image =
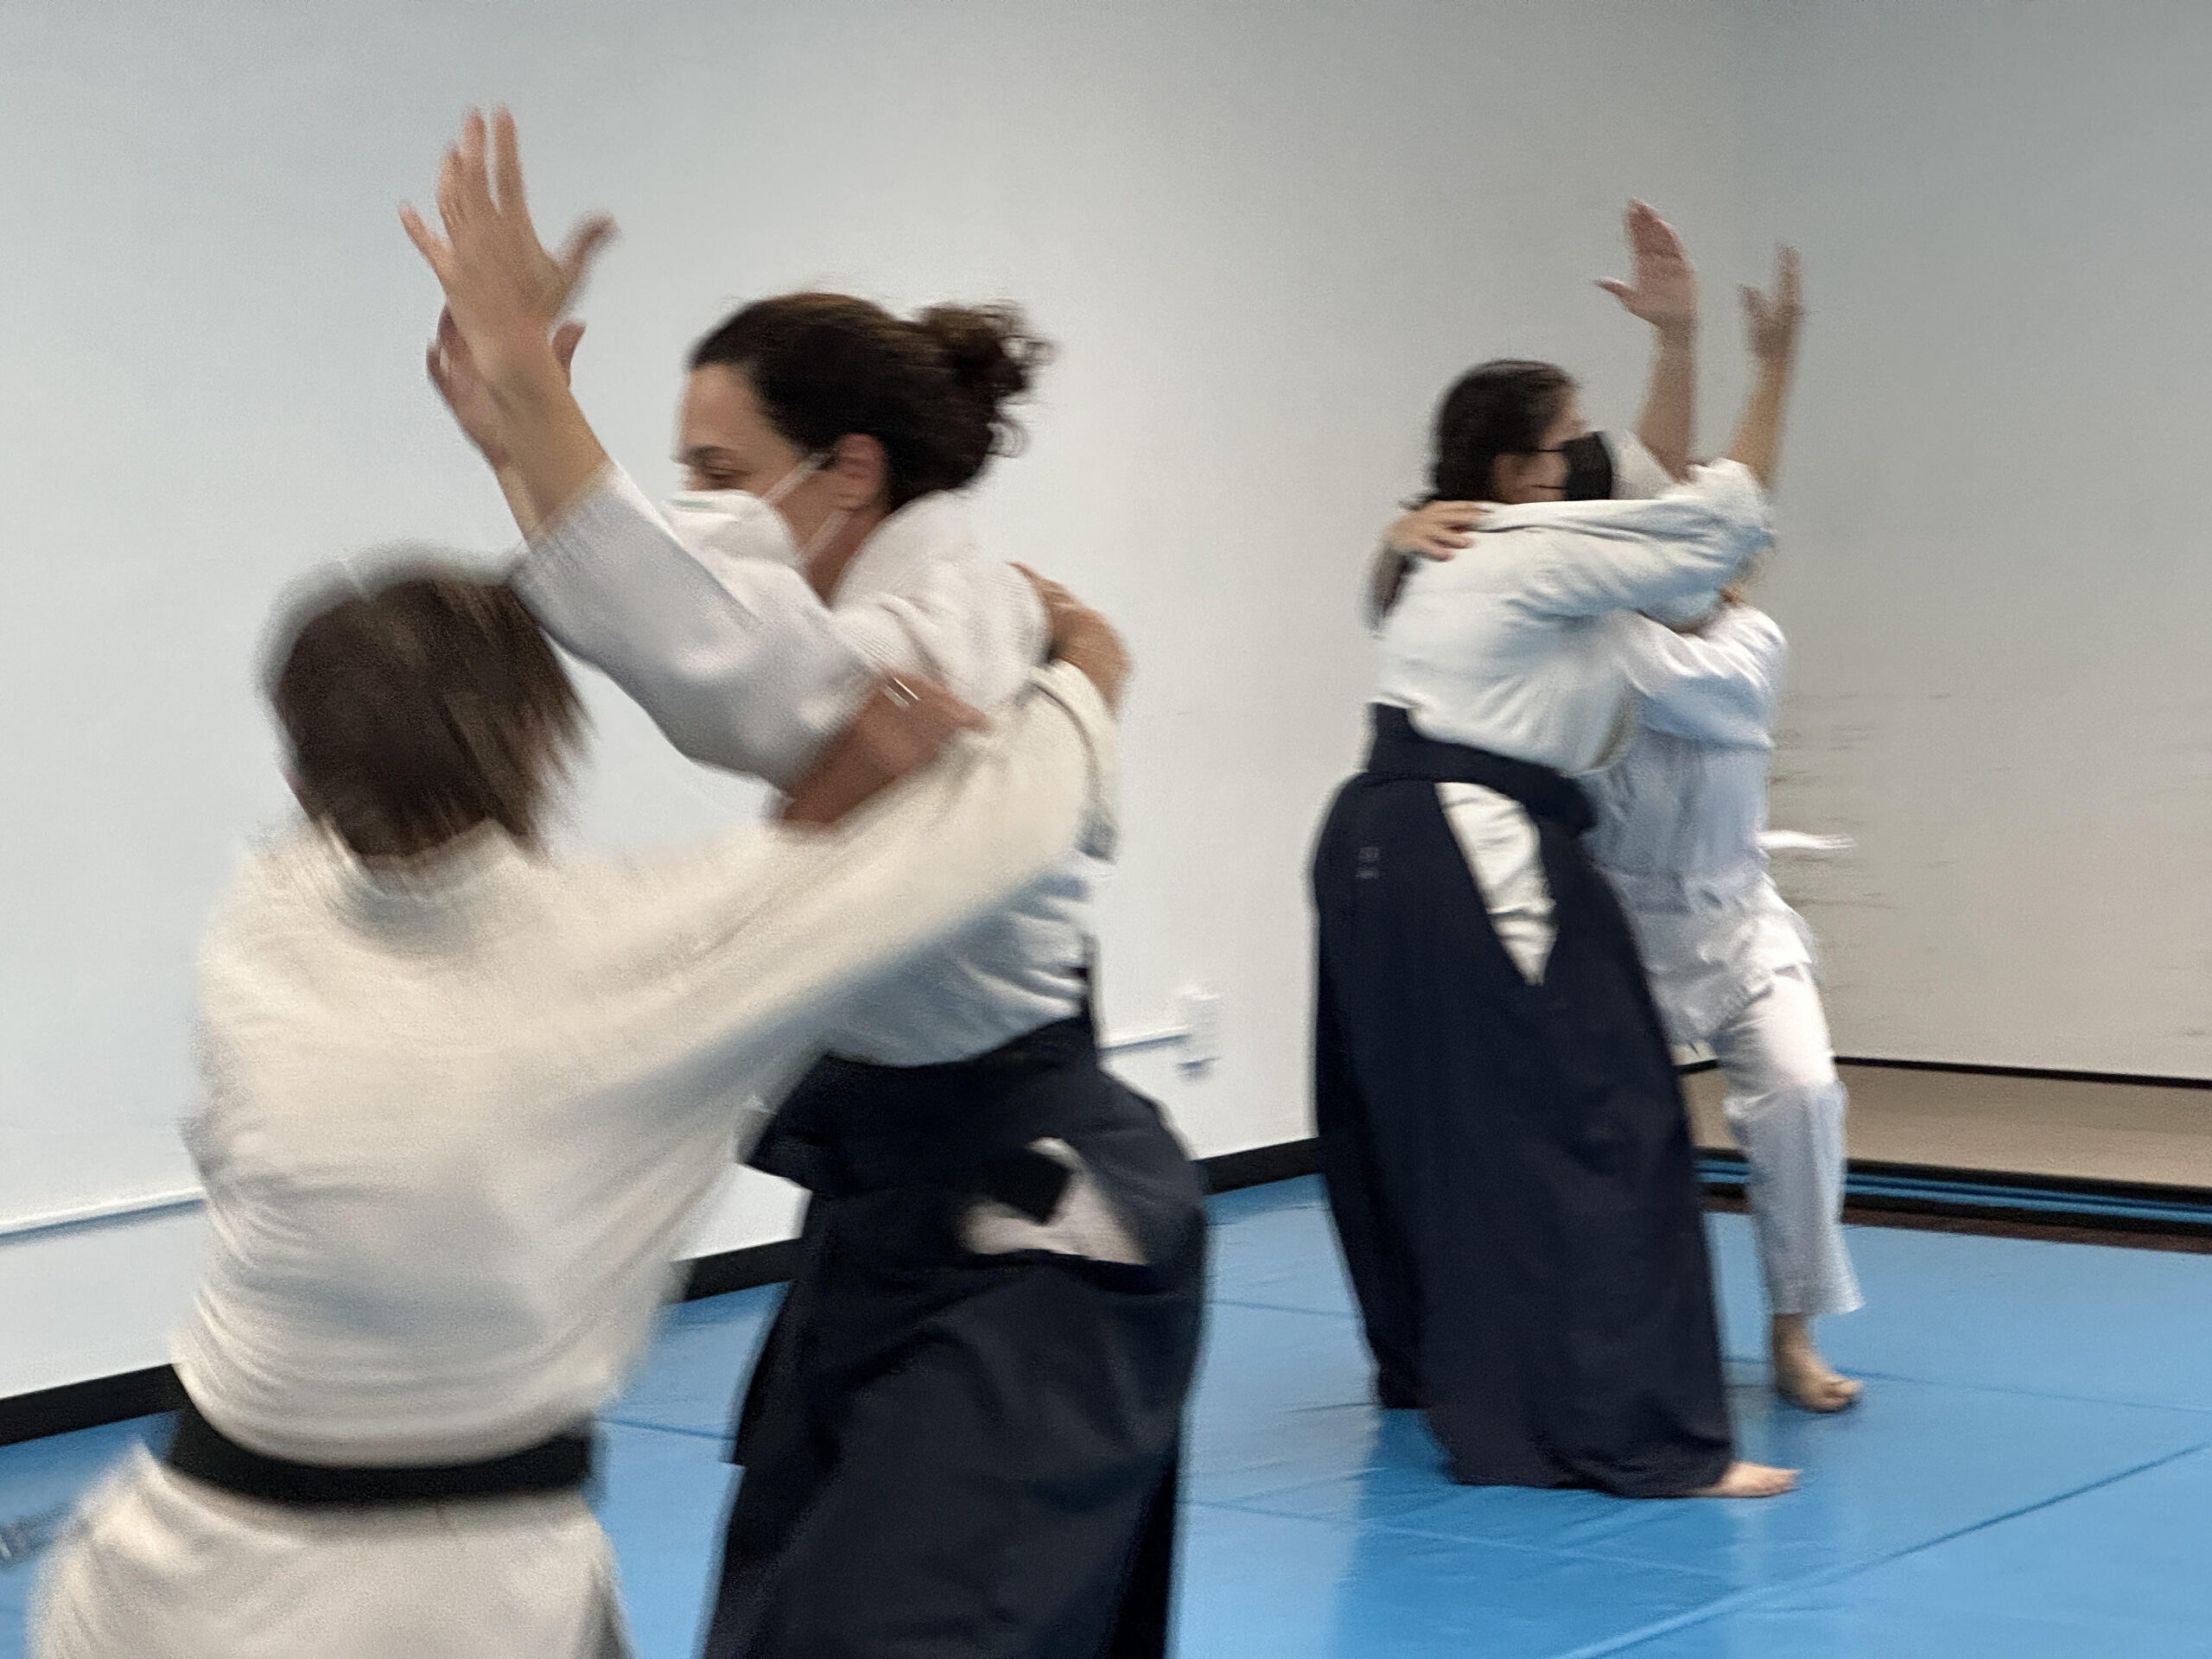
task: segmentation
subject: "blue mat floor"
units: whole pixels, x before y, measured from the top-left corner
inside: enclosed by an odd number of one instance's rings
[[[1770,1503],[1624,1502],[1589,1494],[1457,1488],[1440,1473],[1437,1448],[1409,1414],[1381,1414],[1365,1402],[1366,1368],[1317,1185],[1309,1179],[1216,1198],[1217,1255],[1208,1351],[1193,1408],[1180,1608],[1181,1659],[1577,1658],[1616,1653],[1642,1659],[2159,1659],[2211,1655],[2212,1257],[1870,1228],[1851,1233],[1870,1308],[1823,1327],[1833,1357],[1870,1383],[1859,1409],[1824,1420],[1777,1407],[1764,1387],[1758,1278],[1744,1218],[1712,1216],[1740,1439],[1746,1455],[1803,1468],[1801,1491]],[[610,1473],[601,1510],[617,1544],[640,1659],[680,1659],[692,1652],[711,1552],[735,1472],[720,1462],[726,1413],[777,1294],[760,1289],[676,1308],[644,1374],[610,1416]],[[0,1450],[0,1521],[66,1502],[154,1419]],[[20,1659],[20,1616],[32,1568],[0,1568],[0,1659]]]

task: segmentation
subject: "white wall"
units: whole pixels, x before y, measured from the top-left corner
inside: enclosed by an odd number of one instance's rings
[[[400,537],[500,545],[497,498],[442,423],[417,367],[434,292],[391,219],[397,200],[426,195],[436,151],[466,100],[505,96],[518,110],[543,218],[607,205],[626,231],[593,296],[580,387],[613,447],[658,488],[682,348],[735,299],[810,282],[846,285],[897,303],[1014,295],[1065,347],[1034,413],[1032,452],[995,473],[978,505],[995,545],[1065,578],[1126,624],[1141,662],[1129,723],[1127,860],[1103,939],[1109,1023],[1152,1027],[1188,981],[1225,995],[1225,1058],[1196,1080],[1157,1054],[1129,1063],[1205,1154],[1303,1135],[1307,943],[1302,861],[1325,794],[1354,762],[1371,660],[1352,617],[1357,566],[1389,503],[1417,483],[1426,412],[1451,372],[1501,349],[1559,357],[1586,372],[1594,408],[1618,422],[1631,409],[1643,342],[1586,279],[1617,270],[1617,213],[1631,192],[1661,202],[1702,249],[1745,246],[1732,19],[1715,0],[1370,0],[1361,5],[863,3],[457,6],[439,0],[85,7],[29,0],[0,13],[0,215],[11,240],[0,283],[0,553],[9,575],[0,717],[10,785],[0,842],[0,1217],[173,1187],[189,1179],[172,1126],[187,1101],[184,1019],[193,937],[241,837],[283,807],[250,683],[251,649],[278,585],[314,563]],[[0,1394],[152,1363],[191,1279],[195,1223],[172,1219],[0,1242]],[[675,837],[724,820],[747,792],[673,761],[625,705],[598,698],[602,760],[578,814],[594,842]],[[777,1236],[789,1201],[756,1179],[705,1224],[702,1249]]]
[[[2203,460],[2212,419],[2212,199],[2204,168],[2212,149],[2212,10],[2192,3],[1918,4],[1866,0],[1783,6],[1741,3],[1747,235],[1790,234],[1806,248],[1812,318],[1783,491],[1783,548],[1768,595],[1799,650],[1773,803],[1777,821],[1858,835],[1856,855],[1790,875],[1827,946],[1837,1044],[1846,1053],[2212,1077],[2212,535]]]

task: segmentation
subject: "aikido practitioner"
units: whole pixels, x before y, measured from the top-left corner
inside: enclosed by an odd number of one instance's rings
[[[853,1012],[826,1060],[779,1104],[751,1160],[810,1190],[801,1266],[755,1370],[735,1443],[746,1474],[731,1515],[709,1655],[869,1655],[941,1645],[964,1652],[1161,1654],[1166,1646],[1180,1421],[1196,1355],[1205,1236],[1198,1179],[1158,1109],[1101,1070],[1088,1005],[1090,905],[1103,862],[1080,849],[986,926]],[[658,512],[589,439],[545,342],[567,296],[531,284],[553,262],[530,228],[510,122],[491,134],[501,191],[488,187],[482,129],[472,123],[441,184],[451,249],[421,234],[447,286],[449,314],[433,370],[467,428],[481,408],[501,436],[486,449],[533,541],[517,585],[553,636],[614,679],[694,758],[785,785],[850,695],[812,671],[818,658],[931,673],[988,710],[1023,683],[1045,631],[1034,590],[977,547],[955,493],[982,473],[1040,353],[1010,310],[938,307],[908,323],[847,296],[790,295],[741,309],[695,351],[678,443],[695,493]],[[482,365],[526,355],[544,384],[518,393]],[[510,346],[479,318],[527,317]],[[473,231],[488,256],[473,270],[454,263]]]
[[[852,1007],[1055,866],[1073,842],[1108,834],[1120,649],[1096,617],[1064,606],[1063,661],[1035,671],[1029,694],[903,785],[868,798],[979,716],[925,683],[874,687],[794,792],[791,823],[632,863],[550,857],[537,835],[581,725],[575,692],[512,588],[434,566],[319,592],[278,638],[270,690],[303,823],[245,863],[205,935],[198,985],[201,1107],[187,1128],[211,1220],[202,1286],[172,1350],[186,1401],[167,1450],[136,1452],[88,1499],[47,1565],[31,1618],[34,1659],[613,1659],[627,1651],[607,1541],[583,1500],[594,1461],[591,1423],[640,1358],[693,1214],[734,1154],[747,1098],[805,1063]]]
[[[1581,848],[1592,812],[1575,779],[1599,767],[1626,735],[1634,693],[1614,641],[1633,613],[1710,594],[1769,542],[1764,493],[1750,469],[1726,460],[1656,500],[1562,507],[1571,445],[1586,435],[1570,378],[1548,365],[1501,361],[1462,376],[1440,407],[1430,489],[1439,501],[1490,502],[1468,553],[1413,569],[1382,628],[1384,660],[1368,767],[1339,793],[1322,831],[1313,873],[1319,928],[1315,1091],[1325,1175],[1385,1405],[1424,1407],[1459,1479],[1477,1484],[1592,1486],[1627,1496],[1761,1496],[1787,1489],[1789,1474],[1733,1459],[1693,1152],[1669,1046],[1619,906]],[[1761,434],[1745,433],[1737,454],[1762,462]]]

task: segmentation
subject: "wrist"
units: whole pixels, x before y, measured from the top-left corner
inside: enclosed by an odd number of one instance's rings
[[[511,341],[496,341],[477,353],[483,380],[496,399],[504,404],[539,402],[556,391],[567,391],[567,378],[548,339],[524,336]]]
[[[1698,323],[1694,317],[1688,320],[1655,324],[1656,343],[1658,349],[1663,353],[1692,351],[1694,347],[1698,334]]]

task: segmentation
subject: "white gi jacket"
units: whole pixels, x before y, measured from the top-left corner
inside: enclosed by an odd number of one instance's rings
[[[1450,562],[1418,562],[1380,632],[1385,662],[1376,701],[1404,707],[1421,734],[1581,775],[1605,763],[1632,734],[1637,703],[1620,640],[1638,608],[1713,591],[1770,542],[1766,497],[1747,470],[1731,461],[1694,470],[1690,480],[1653,499],[1542,504],[1492,509],[1469,548]],[[1439,799],[1478,885],[1501,942],[1527,979],[1541,980],[1554,935],[1535,826],[1516,803],[1478,785],[1439,784]]]
[[[1762,847],[1772,730],[1787,654],[1785,638],[1771,619],[1751,606],[1725,606],[1695,634],[1681,634],[1642,617],[1624,618],[1615,639],[1637,698],[1638,730],[1611,766],[1586,780],[1599,818],[1585,845],[1618,891],[1636,931],[1660,1010],[1677,1046],[1707,1043],[1787,967],[1814,965],[1810,933],[1774,887]]]
[[[1405,708],[1422,734],[1548,766],[1573,777],[1595,769],[1624,742],[1634,713],[1633,691],[1615,640],[1627,613],[1717,588],[1771,541],[1766,497],[1746,469],[1728,460],[1693,470],[1690,480],[1654,499],[1534,504],[1491,509],[1468,549],[1450,562],[1419,562],[1380,632],[1385,660],[1376,700]]]
[[[983,555],[959,499],[939,492],[894,512],[861,547],[827,607],[794,568],[704,548],[694,553],[626,475],[611,467],[598,487],[540,533],[516,576],[518,588],[545,629],[565,647],[609,676],[690,758],[789,788],[824,741],[841,728],[873,673],[911,673],[932,678],[988,713],[1019,692],[1048,645],[1047,619],[1034,589],[1013,567]],[[1108,871],[1105,860],[1078,849],[950,950],[919,962],[851,1014],[830,1046],[849,1058],[912,1066],[968,1058],[1076,1012],[1084,1005],[1094,898]]]
[[[188,1135],[207,1189],[212,1235],[202,1290],[173,1348],[179,1376],[208,1421],[248,1448],[302,1461],[362,1465],[470,1462],[520,1449],[590,1416],[616,1394],[648,1340],[692,1211],[731,1162],[741,1102],[809,1061],[835,1023],[905,966],[1038,880],[1080,838],[1096,849],[1109,831],[1115,730],[1090,682],[1065,664],[1034,671],[1034,690],[936,765],[830,832],[755,829],[708,847],[642,862],[550,861],[489,829],[407,876],[372,873],[320,833],[303,833],[250,860],[208,930],[200,968],[204,1107]],[[287,1510],[209,1488],[139,1454],[92,1497],[54,1552],[41,1584],[30,1650],[36,1659],[566,1659],[620,1651],[607,1541],[580,1497],[527,1497],[365,1512]]]

